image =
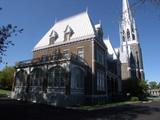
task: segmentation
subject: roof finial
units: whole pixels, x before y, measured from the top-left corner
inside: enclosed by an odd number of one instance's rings
[[[88,6],[86,6],[86,13],[88,13]]]

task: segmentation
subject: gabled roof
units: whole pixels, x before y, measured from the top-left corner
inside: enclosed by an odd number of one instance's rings
[[[104,42],[105,44],[108,49],[108,51],[109,57],[113,59],[114,60],[118,59],[115,49],[113,48],[111,43],[109,39],[105,39]]]
[[[83,12],[81,13],[76,15],[65,19],[57,22],[58,23],[55,23],[53,27],[48,31],[36,45],[33,50],[35,50],[42,49],[47,47],[52,46],[63,44],[70,42],[71,42],[88,38],[93,37],[95,37],[95,28],[87,12]],[[72,30],[74,33],[71,37],[69,41],[65,41],[64,43],[64,33],[67,27],[68,30],[67,26],[69,26]],[[52,31],[54,31],[58,34],[58,38],[57,39],[53,45],[49,45],[49,43],[50,35]]]

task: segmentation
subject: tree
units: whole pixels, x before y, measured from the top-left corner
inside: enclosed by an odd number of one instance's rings
[[[148,85],[146,80],[138,80],[138,90],[139,88],[138,93],[141,95],[145,95],[146,94],[148,89]]]
[[[158,87],[160,90],[160,83],[159,81]]]
[[[157,6],[160,6],[160,0],[134,0],[132,4],[131,5],[131,9],[137,8],[136,7],[144,4],[147,3]]]
[[[15,68],[13,67],[8,67],[6,66],[0,73],[0,87],[4,89],[8,89],[11,90],[12,86],[12,84],[14,77]]]
[[[158,85],[156,81],[153,81],[149,82],[149,87],[152,89],[157,89],[158,87]]]
[[[18,27],[16,26],[11,25],[13,24],[7,24],[9,25],[4,25],[0,26],[0,63],[2,63],[2,58],[5,54],[5,52],[6,52],[8,47],[11,45],[13,46],[15,44],[10,40],[8,38],[14,35],[17,36],[17,34],[22,32],[24,30],[22,29],[18,29]],[[2,9],[1,7],[0,10]]]
[[[124,93],[126,93],[124,94],[129,93],[130,97],[132,96],[136,96],[140,98],[141,99],[146,99],[144,98],[148,95],[147,94],[148,85],[146,80],[135,80],[127,79],[129,80],[125,80],[125,88]]]
[[[159,5],[160,5],[160,0],[135,0],[135,4],[140,4],[148,2],[152,4]]]

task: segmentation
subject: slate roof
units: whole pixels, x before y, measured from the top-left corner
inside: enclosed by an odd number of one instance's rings
[[[106,46],[108,49],[108,51],[109,57],[113,59],[114,60],[118,59],[116,52],[111,43],[109,39],[105,39],[104,42]]]
[[[81,13],[68,18],[61,20],[54,24],[51,28],[42,38],[35,46],[33,49],[33,51],[45,48],[50,46],[54,46],[67,43],[70,42],[76,41],[93,37],[95,37],[95,28],[87,12],[83,12]],[[64,34],[67,27],[68,25],[70,30],[71,29],[73,32],[72,36],[71,36],[70,40],[66,41],[64,41]],[[58,34],[58,38],[56,39],[54,44],[50,45],[49,43],[50,35],[52,32],[53,31],[54,31]]]

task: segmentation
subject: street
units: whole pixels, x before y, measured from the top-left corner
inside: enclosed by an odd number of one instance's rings
[[[1,99],[0,97],[0,117],[5,119],[6,120],[10,119],[15,120],[159,120],[160,118],[160,102],[144,103],[140,103],[124,105],[116,107],[107,108],[99,110],[88,111],[86,110],[74,110],[70,109],[58,108],[51,106],[46,105],[38,104],[27,103],[19,101],[8,99]]]

